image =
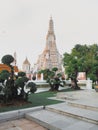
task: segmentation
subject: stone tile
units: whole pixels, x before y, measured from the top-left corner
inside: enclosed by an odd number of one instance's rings
[[[59,120],[54,122],[50,125],[52,125],[58,128],[65,128],[65,126],[68,127],[71,123],[72,122],[67,122],[63,120]]]
[[[67,127],[62,129],[63,130],[72,130],[74,127],[74,130],[90,130],[90,128],[94,127],[92,126],[96,126],[95,125],[87,122],[81,121],[78,122],[73,124],[69,126],[65,126]],[[91,129],[93,130],[94,130],[96,129]]]
[[[35,125],[33,124],[23,124],[25,125],[21,126],[22,130],[30,130],[34,129],[40,125],[36,124]]]
[[[30,123],[32,121],[27,120],[22,118],[23,119],[15,120],[11,121],[11,123],[15,126],[22,126],[22,125]]]
[[[0,123],[0,130],[47,130],[47,129],[43,127],[36,123],[37,122],[32,121],[22,118],[23,119],[9,121],[7,122]]]
[[[90,130],[98,130],[98,125],[93,125],[93,126],[88,129]]]
[[[22,129],[18,127],[15,127],[6,129],[7,130],[22,130]]]
[[[34,130],[47,130],[47,129],[41,126],[37,126],[39,127],[34,128]]]
[[[4,130],[15,126],[9,121],[1,123],[0,124],[0,130]]]

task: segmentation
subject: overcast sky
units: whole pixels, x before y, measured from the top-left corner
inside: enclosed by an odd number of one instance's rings
[[[31,67],[37,61],[38,55],[42,53],[43,49],[45,48],[46,40],[46,35],[48,30],[49,20],[51,16],[52,16],[54,23],[54,30],[56,37],[56,42],[58,50],[62,55],[66,52],[70,53],[71,49],[77,44],[85,44],[90,45],[88,44],[98,43],[98,0],[0,0],[0,60],[4,55],[9,54],[13,55],[13,54],[16,50],[17,56],[17,64],[20,68],[21,67],[23,62],[25,59],[27,57],[31,64]]]

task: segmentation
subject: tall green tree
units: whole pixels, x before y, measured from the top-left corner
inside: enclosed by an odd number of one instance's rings
[[[98,79],[98,66],[97,68],[98,63],[98,59],[96,58],[98,55],[98,46],[97,44],[89,45],[87,47],[86,43],[85,45],[76,44],[74,48],[72,50],[70,54],[68,53],[64,53],[64,56],[63,61],[65,69],[65,73],[69,74],[68,75],[69,78],[71,74],[72,76],[73,74],[77,77],[78,72],[86,72],[86,76],[92,78],[90,79],[94,80]]]

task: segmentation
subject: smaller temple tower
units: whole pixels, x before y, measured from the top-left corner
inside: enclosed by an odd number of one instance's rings
[[[22,69],[26,74],[30,74],[30,65],[31,65],[27,58],[27,56],[23,63],[22,68]]]
[[[14,52],[13,57],[14,57],[14,61],[12,63],[13,66],[17,66],[17,57],[16,52]]]
[[[17,56],[15,51],[14,53],[14,64],[16,67],[17,63]]]

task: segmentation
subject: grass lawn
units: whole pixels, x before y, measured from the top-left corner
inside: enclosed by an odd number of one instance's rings
[[[22,105],[21,104],[17,105],[13,105],[15,106],[11,105],[0,107],[0,112],[10,111],[15,110],[26,108],[38,106],[43,106],[59,103],[63,102],[61,101],[60,101],[48,99],[48,97],[52,97],[56,96],[56,93],[58,92],[54,92],[47,91],[43,92],[32,94],[29,95],[29,103],[26,103]],[[67,89],[60,90],[60,92],[73,91],[73,90],[69,88]]]

